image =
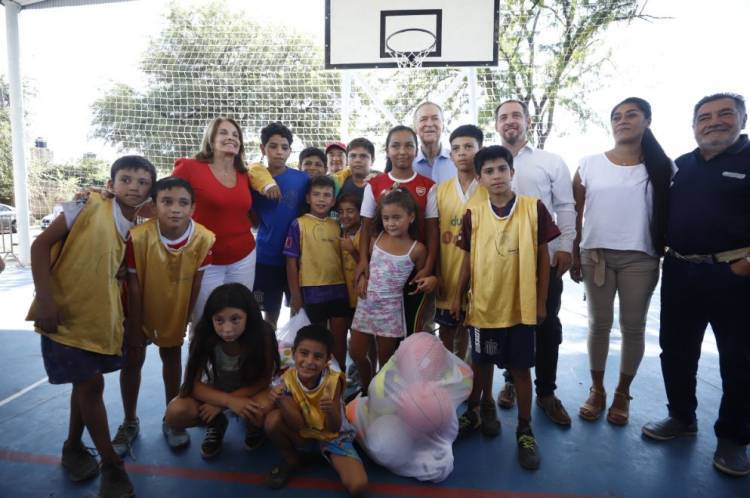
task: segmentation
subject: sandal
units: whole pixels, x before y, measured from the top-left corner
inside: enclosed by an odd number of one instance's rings
[[[594,421],[598,419],[603,411],[606,407],[606,391],[596,389],[592,386],[589,391],[589,395],[587,399],[579,409],[579,416],[585,420],[590,421]]]
[[[619,391],[615,391],[613,399],[613,405],[608,409],[607,421],[615,425],[622,426],[626,425],[629,420],[629,406],[630,402],[633,398],[627,394]],[[624,409],[614,407],[614,399],[620,398],[623,402],[625,407]]]
[[[291,464],[285,460],[282,460],[282,462],[275,466],[266,477],[266,484],[272,489],[279,489],[284,488],[290,478],[292,473],[297,466],[298,465]]]

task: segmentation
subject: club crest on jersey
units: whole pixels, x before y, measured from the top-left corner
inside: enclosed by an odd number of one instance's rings
[[[415,190],[417,195],[419,196],[423,196],[425,195],[427,191],[425,187],[423,186],[417,186]]]

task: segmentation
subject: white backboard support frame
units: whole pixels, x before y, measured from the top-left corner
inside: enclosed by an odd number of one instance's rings
[[[430,48],[422,63],[422,67],[498,66],[499,0],[325,0],[325,69],[340,69],[394,68],[399,67],[387,48],[399,50],[421,50]]]

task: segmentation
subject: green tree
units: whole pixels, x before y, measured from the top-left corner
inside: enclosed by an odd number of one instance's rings
[[[478,76],[488,99],[480,115],[483,121],[490,120],[496,104],[507,98],[517,98],[527,103],[531,115],[530,140],[542,149],[552,129],[558,107],[571,111],[585,127],[587,121],[598,121],[586,103],[586,96],[595,88],[604,63],[608,60],[609,52],[601,49],[602,36],[612,24],[651,17],[644,13],[645,1],[631,0],[504,0],[501,5],[499,41],[500,69],[481,69]]]
[[[56,163],[44,157],[34,157],[29,162],[28,188],[29,204],[32,217],[39,219],[50,212],[55,204],[71,200],[76,193],[84,188],[92,186],[104,186],[109,176],[109,164],[105,161],[88,154],[70,163]]]
[[[4,76],[0,75],[0,203],[12,203],[13,195],[13,170],[11,148],[11,134],[9,110],[10,102],[8,85],[5,80]]]
[[[117,85],[93,104],[94,134],[125,150],[135,150],[147,156],[162,170],[170,169],[175,158],[197,153],[205,125],[217,115],[229,114],[240,122],[246,132],[245,143],[251,145],[257,144],[260,129],[271,121],[283,121],[305,143],[315,143],[321,137],[337,137],[340,100],[338,74],[319,70],[322,66],[322,54],[318,44],[301,35],[265,26],[230,11],[223,2],[214,2],[192,11],[172,4],[167,15],[165,28],[151,43],[142,60],[141,67],[147,78],[145,90],[140,91],[122,84]],[[249,160],[258,154],[251,150]]]

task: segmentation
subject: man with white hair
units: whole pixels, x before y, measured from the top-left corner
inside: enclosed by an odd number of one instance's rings
[[[414,127],[419,139],[420,144],[418,152],[413,164],[413,169],[419,174],[431,179],[437,184],[457,176],[456,168],[450,156],[450,148],[442,146],[441,139],[444,127],[443,110],[438,104],[430,101],[425,101],[416,108],[414,116]]]

